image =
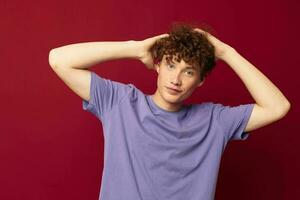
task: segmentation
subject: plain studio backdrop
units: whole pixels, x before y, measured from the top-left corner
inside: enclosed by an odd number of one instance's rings
[[[98,200],[103,166],[103,139],[102,124],[96,117],[82,109],[82,99],[70,90],[59,78],[50,67],[48,61],[49,51],[53,48],[73,43],[96,41],[112,41],[141,40],[168,31],[172,23],[178,21],[205,23],[213,27],[215,36],[233,47],[267,76],[283,93],[291,103],[292,107],[289,113],[281,120],[253,132],[246,141],[233,141],[228,144],[222,158],[216,192],[216,200],[253,200],[284,200],[296,199],[300,197],[299,178],[300,161],[299,157],[300,147],[299,121],[296,116],[299,110],[299,51],[299,2],[295,0],[263,1],[259,0],[247,1],[230,0],[224,1],[162,1],[158,0],[148,1],[135,0],[121,1],[54,1],[1,1],[0,11],[1,43],[0,51],[1,65],[0,92],[1,96],[0,133],[0,200],[67,200]],[[227,105],[235,105],[255,102],[252,98],[242,82],[230,67],[219,60],[216,67],[203,86],[197,89],[187,103],[200,103],[206,101],[218,102]],[[147,94],[153,93],[156,88],[156,72],[147,69],[139,60],[116,60],[93,66],[91,70],[108,79],[125,83],[132,83]]]

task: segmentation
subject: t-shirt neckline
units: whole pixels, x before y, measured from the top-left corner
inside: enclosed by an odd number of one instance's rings
[[[168,111],[160,107],[156,104],[152,98],[152,95],[146,95],[147,98],[153,111],[156,111],[154,112],[159,113],[167,115],[181,115],[181,114],[186,112],[187,108],[187,106],[183,104],[180,110],[178,111]]]

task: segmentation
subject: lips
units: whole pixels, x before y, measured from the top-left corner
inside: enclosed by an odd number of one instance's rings
[[[166,87],[166,88],[175,92],[179,92],[177,93],[181,92],[181,90],[174,88],[170,87]]]

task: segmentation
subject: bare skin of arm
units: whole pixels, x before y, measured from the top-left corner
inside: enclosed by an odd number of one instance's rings
[[[89,102],[90,96],[90,90],[91,72],[87,69],[92,66],[109,60],[124,59],[124,58],[131,59],[137,59],[144,63],[148,69],[153,69],[153,61],[151,55],[148,50],[154,43],[158,39],[168,36],[168,34],[164,34],[156,36],[140,41],[136,41],[132,40],[128,41],[104,42],[89,42],[72,44],[52,49],[49,54],[49,63],[51,67],[55,72],[69,88],[83,99]]]
[[[232,47],[222,42],[212,35],[203,31],[200,29],[194,29],[197,31],[207,34],[208,40],[214,45],[215,49],[216,58],[221,60],[228,64],[239,77],[245,85],[251,95],[256,103],[248,123],[245,129],[246,132],[248,132],[259,128],[265,126],[282,118],[287,114],[291,106],[289,101],[287,99],[282,93],[266,76],[247,60],[241,55]]]

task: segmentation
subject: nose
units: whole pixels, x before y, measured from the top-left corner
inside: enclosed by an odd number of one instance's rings
[[[172,78],[172,79],[171,83],[177,86],[180,85],[181,85],[180,75],[180,71],[179,73],[177,72],[175,72]]]

